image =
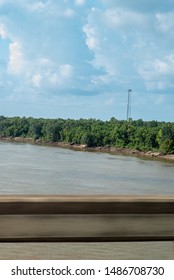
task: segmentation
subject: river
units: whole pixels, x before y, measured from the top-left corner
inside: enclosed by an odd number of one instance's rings
[[[118,194],[123,195],[127,194],[132,195],[151,195],[155,194],[160,195],[167,195],[174,194],[174,163],[154,160],[147,160],[135,157],[83,151],[76,151],[68,149],[53,147],[16,143],[0,142],[0,193],[3,194],[89,194]]]
[[[141,158],[102,153],[78,151],[53,147],[16,143],[0,142],[0,194],[93,194],[118,194],[122,195],[126,194],[133,195],[174,195],[174,163],[163,161],[139,159]],[[86,244],[80,243],[56,243],[52,244],[48,243],[9,243],[0,243],[0,259],[174,259],[174,242],[130,242],[121,243],[90,243]]]

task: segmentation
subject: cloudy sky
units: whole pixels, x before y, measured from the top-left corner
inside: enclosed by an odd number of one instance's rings
[[[127,97],[128,90],[132,88],[131,103],[131,115],[133,119],[141,118],[145,120],[174,121],[174,0],[57,0],[0,0],[0,115],[11,116],[28,116],[50,118],[93,118],[106,120],[112,117],[119,119],[126,119]]]

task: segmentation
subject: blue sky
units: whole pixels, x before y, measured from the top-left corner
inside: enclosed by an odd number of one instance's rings
[[[174,0],[58,0],[0,0],[0,115],[11,116],[28,116],[50,118],[93,118],[107,120],[113,117],[126,120],[127,98],[128,89],[132,89],[131,104],[131,115],[133,119],[141,118],[145,120],[174,121],[174,9]]]

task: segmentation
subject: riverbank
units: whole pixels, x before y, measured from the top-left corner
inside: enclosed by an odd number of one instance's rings
[[[35,140],[31,138],[15,137],[0,137],[0,141],[5,141],[19,143],[27,143],[39,145],[43,145],[55,147],[68,148],[66,149],[80,150],[94,152],[100,152],[111,153],[116,154],[133,156],[147,158],[151,159],[154,158],[164,160],[174,161],[174,154],[166,154],[159,152],[150,151],[146,152],[133,149],[124,148],[106,147],[89,147],[86,145],[81,145],[69,143],[59,142],[47,142],[40,139]]]

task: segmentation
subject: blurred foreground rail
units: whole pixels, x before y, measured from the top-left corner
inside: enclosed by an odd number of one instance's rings
[[[4,195],[0,197],[0,242],[94,242],[137,241],[165,241],[174,240],[174,197],[170,196],[92,196],[59,196],[55,195],[45,196],[12,196]]]

